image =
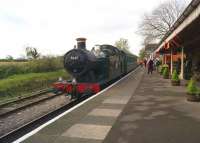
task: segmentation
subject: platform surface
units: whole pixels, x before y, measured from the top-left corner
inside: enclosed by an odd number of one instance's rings
[[[144,76],[134,94],[113,126],[103,143],[200,143],[200,103],[190,102],[186,101],[186,87],[182,85],[177,87],[175,86],[171,86],[170,79],[164,79],[158,74],[149,75],[145,72]]]
[[[169,79],[164,79],[159,75],[155,73],[152,75],[148,75],[145,69],[140,68],[129,76],[110,89],[86,103],[40,131],[36,134],[24,141],[24,143],[103,143],[178,143],[200,143],[200,103],[195,103],[186,101],[186,89],[184,86],[176,87],[172,87]]]

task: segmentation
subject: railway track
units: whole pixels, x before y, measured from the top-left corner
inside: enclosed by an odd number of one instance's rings
[[[84,96],[76,100],[70,100],[72,101],[68,103],[59,108],[44,115],[21,126],[20,127],[13,130],[12,131],[5,134],[1,136],[0,137],[0,143],[10,143],[14,141],[24,135],[40,126],[50,120],[56,117],[64,112],[68,110],[79,103],[83,101],[89,97],[91,96]]]
[[[48,88],[50,89],[39,90],[41,91],[36,92],[31,95],[27,97],[22,98],[17,100],[5,103],[0,105],[0,118],[4,117],[21,110],[25,109],[29,107],[45,101],[46,100],[48,100],[56,97],[57,96],[61,95],[63,93],[57,93],[57,94],[52,92],[52,89]]]

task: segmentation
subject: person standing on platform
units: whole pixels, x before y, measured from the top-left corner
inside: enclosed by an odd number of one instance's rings
[[[143,61],[145,67],[146,69],[147,61],[145,58]]]
[[[148,63],[148,74],[151,73],[152,75],[153,69],[153,60],[151,58]]]

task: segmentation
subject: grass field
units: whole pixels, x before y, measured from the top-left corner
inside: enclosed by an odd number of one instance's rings
[[[62,58],[54,57],[47,57],[40,59],[30,60],[26,62],[20,62],[14,61],[10,62],[0,61],[0,79],[4,79],[9,77],[10,76],[21,74],[33,73],[37,73],[57,71],[61,69],[63,69]]]
[[[18,96],[22,96],[25,94],[32,92],[36,90],[43,89],[49,87],[53,82],[57,81],[59,77],[63,77],[64,79],[68,79],[69,77],[68,73],[63,70],[59,70],[59,71],[50,72],[42,73],[34,73],[22,74],[10,76],[8,78],[2,79],[0,81],[0,104],[11,100],[16,98]]]

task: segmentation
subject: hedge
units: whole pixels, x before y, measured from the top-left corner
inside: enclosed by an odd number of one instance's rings
[[[6,78],[13,75],[18,74],[35,73],[47,72],[61,70],[59,69],[63,69],[63,66],[62,57],[43,57],[42,59],[30,60],[32,61],[24,62],[0,62],[0,79]]]
[[[50,85],[57,80],[58,80],[58,77],[62,77],[66,79],[70,77],[69,76],[64,70],[59,70],[59,71],[43,73],[33,73],[17,75],[10,76],[9,78],[4,79],[0,80],[0,97],[7,96],[13,96],[20,95],[26,93],[31,92],[37,89],[42,89],[49,86]]]

